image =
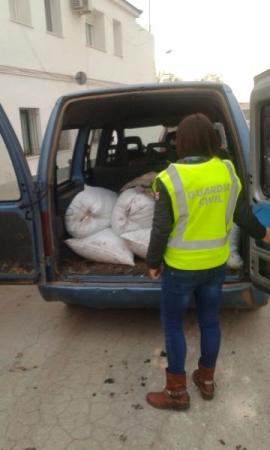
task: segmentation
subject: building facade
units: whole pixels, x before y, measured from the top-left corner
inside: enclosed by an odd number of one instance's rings
[[[0,63],[1,103],[8,115],[26,154],[33,174],[36,169],[41,142],[51,110],[57,98],[65,93],[93,87],[121,84],[151,82],[155,81],[154,48],[152,35],[135,22],[141,11],[125,0],[2,0],[0,15]],[[62,141],[63,149],[68,148],[68,142]]]
[[[250,104],[247,102],[240,102],[240,106],[243,113],[248,124],[249,126],[250,122]]]

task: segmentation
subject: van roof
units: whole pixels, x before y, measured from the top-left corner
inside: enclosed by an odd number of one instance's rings
[[[111,86],[101,87],[94,87],[87,89],[83,89],[79,91],[74,91],[59,97],[58,101],[59,100],[80,97],[85,95],[113,93],[126,93],[134,91],[140,91],[140,92],[153,90],[158,91],[164,91],[164,90],[189,88],[198,89],[209,89],[209,88],[222,91],[232,92],[231,88],[226,84],[221,82],[209,81],[178,81],[176,82],[149,83],[131,84],[119,84]]]

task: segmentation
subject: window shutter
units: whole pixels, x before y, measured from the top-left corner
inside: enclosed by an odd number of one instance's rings
[[[31,15],[30,4],[29,0],[9,0],[10,14],[11,19],[15,20],[27,25],[31,25]]]
[[[44,0],[45,11],[46,21],[47,31],[60,35],[62,35],[62,28],[61,9],[59,0]]]

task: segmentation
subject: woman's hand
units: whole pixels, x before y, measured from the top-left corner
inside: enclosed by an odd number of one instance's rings
[[[263,239],[262,240],[264,243],[269,244],[270,244],[270,228],[266,228],[266,233]]]
[[[157,268],[153,268],[155,269],[149,268],[149,274],[150,278],[154,280],[158,280],[160,278],[161,272],[162,271],[161,267]]]

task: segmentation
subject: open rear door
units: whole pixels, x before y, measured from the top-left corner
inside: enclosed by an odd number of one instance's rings
[[[252,200],[255,205],[256,210],[261,211],[262,222],[270,227],[270,70],[255,77],[255,85],[251,97],[250,109],[251,111],[250,132],[251,146],[250,144],[251,154],[251,190]],[[250,272],[251,278],[254,284],[270,294],[270,246],[258,241],[250,239]]]
[[[38,201],[38,196],[24,155],[17,138],[3,109],[0,104],[0,284],[11,283],[31,283],[35,282],[39,279],[41,274],[42,248],[42,241],[40,217]]]

